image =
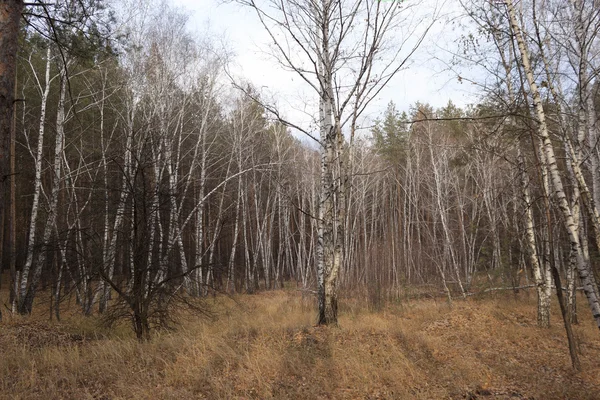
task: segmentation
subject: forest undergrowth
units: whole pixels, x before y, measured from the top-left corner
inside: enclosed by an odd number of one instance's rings
[[[35,307],[37,313],[30,317],[11,317],[6,311],[0,327],[0,399],[366,399],[591,399],[600,392],[600,343],[597,330],[590,318],[579,318],[584,322],[574,327],[581,352],[582,373],[571,369],[566,340],[556,303],[553,308],[552,327],[547,330],[536,327],[535,293],[494,293],[485,297],[454,301],[452,308],[442,299],[421,299],[383,305],[377,312],[364,306],[364,299],[348,297],[340,298],[339,327],[315,327],[315,299],[294,289],[231,297],[218,296],[208,301],[216,318],[210,322],[191,315],[181,315],[181,324],[176,331],[156,331],[151,341],[139,343],[127,325],[105,328],[97,316],[83,317],[66,309],[60,322],[50,320],[43,306]]]

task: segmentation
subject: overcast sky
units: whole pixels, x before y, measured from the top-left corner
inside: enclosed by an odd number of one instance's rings
[[[190,12],[190,28],[200,34],[209,34],[220,40],[233,56],[232,71],[237,79],[248,80],[261,90],[262,94],[272,99],[288,118],[306,124],[306,119],[298,109],[305,109],[304,104],[314,100],[314,96],[293,72],[287,72],[266,53],[269,47],[268,35],[253,11],[236,4],[224,3],[220,0],[174,0],[174,3],[183,7]],[[422,0],[418,6],[426,16],[436,5],[443,17],[438,19],[424,43],[414,57],[409,67],[397,75],[375,100],[367,110],[363,124],[367,125],[383,111],[390,100],[395,102],[399,110],[404,111],[417,101],[429,103],[436,107],[444,106],[450,98],[455,104],[462,106],[475,101],[473,89],[467,85],[458,83],[455,74],[448,71],[444,62],[435,59],[449,60],[449,54],[444,50],[452,50],[460,31],[456,30],[446,21],[455,16],[459,9],[454,0]]]

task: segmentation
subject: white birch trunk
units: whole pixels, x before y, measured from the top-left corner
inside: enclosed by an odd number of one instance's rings
[[[30,277],[29,276],[33,261],[36,244],[36,231],[39,208],[39,200],[42,188],[42,172],[43,148],[45,129],[47,104],[50,88],[51,50],[49,45],[46,54],[45,86],[42,92],[37,149],[35,155],[35,175],[33,195],[33,200],[28,235],[28,243],[26,260],[20,275],[20,280],[19,289],[17,292],[17,307],[21,313],[28,312],[22,307],[24,302]]]
[[[547,272],[542,270],[539,260],[535,233],[533,212],[529,186],[529,179],[525,167],[525,163],[519,147],[518,150],[518,156],[519,172],[521,183],[522,195],[525,207],[525,233],[529,259],[531,264],[536,286],[538,300],[537,315],[537,322],[539,327],[549,327],[550,323],[550,285],[547,285],[546,278]]]
[[[56,135],[53,168],[53,175],[50,199],[48,207],[48,215],[44,229],[41,243],[43,247],[39,253],[35,264],[32,265],[30,280],[27,284],[26,292],[25,296],[21,298],[20,309],[20,313],[31,313],[34,299],[43,267],[46,263],[47,248],[57,219],[58,209],[59,192],[62,181],[62,161],[64,146],[64,127],[66,119],[65,112],[65,101],[67,86],[66,66],[62,68],[60,76],[61,81],[56,121]],[[24,290],[22,285],[21,290]]]

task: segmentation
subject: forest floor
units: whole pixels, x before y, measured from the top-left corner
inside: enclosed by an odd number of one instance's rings
[[[97,317],[83,317],[65,312],[61,322],[52,321],[42,312],[29,318],[11,317],[4,311],[4,321],[0,325],[0,398],[15,399],[394,399],[600,399],[600,338],[582,302],[580,319],[584,322],[574,327],[581,351],[582,372],[576,373],[571,369],[565,337],[557,309],[553,309],[552,328],[544,330],[536,327],[534,293],[506,294],[455,302],[451,309],[443,300],[419,300],[386,306],[377,312],[367,309],[357,300],[341,299],[339,327],[315,327],[314,301],[293,290],[238,296],[232,299],[222,296],[210,301],[218,317],[212,322],[193,317],[185,318],[177,331],[156,333],[150,342],[137,343],[126,324],[110,329],[101,326]]]

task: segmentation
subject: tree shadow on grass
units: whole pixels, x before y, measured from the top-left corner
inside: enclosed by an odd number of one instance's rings
[[[273,385],[273,398],[280,399],[319,399],[330,398],[336,387],[336,371],[333,363],[331,343],[332,337],[331,329],[337,329],[328,327],[306,327],[298,329],[288,329],[286,336],[287,347],[285,349],[280,368],[280,372]]]

